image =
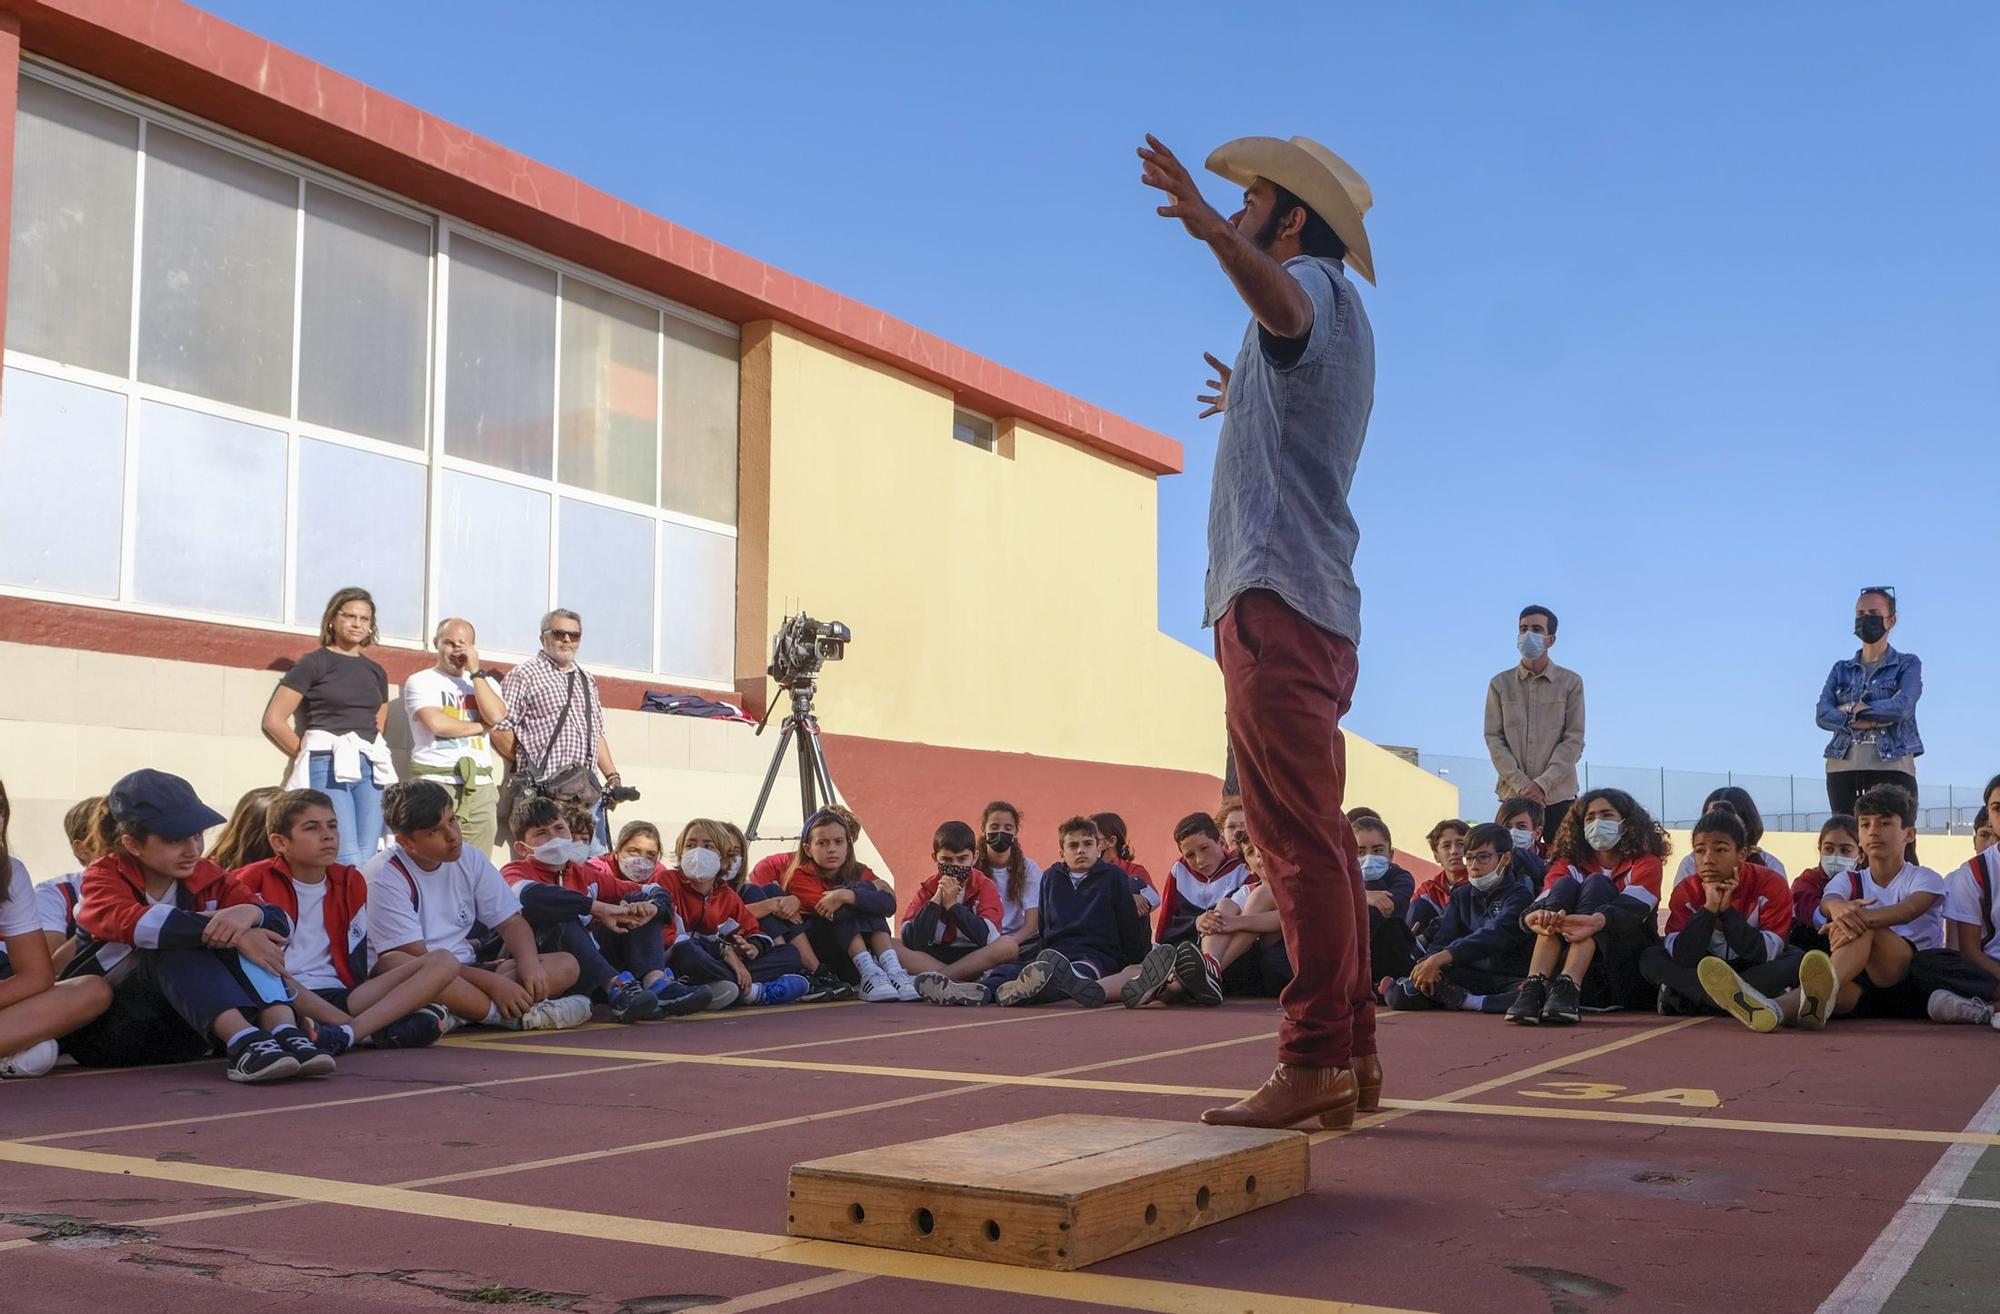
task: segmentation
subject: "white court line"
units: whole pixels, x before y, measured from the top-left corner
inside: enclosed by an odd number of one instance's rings
[[[1880,1314],[1952,1204],[1968,1204],[2000,1207],[1992,1202],[1961,1200],[1958,1194],[1986,1147],[1971,1143],[1950,1146],[1846,1277],[1818,1308],[1817,1314]],[[1995,1089],[1964,1130],[1990,1134],[2000,1130],[2000,1088]]]

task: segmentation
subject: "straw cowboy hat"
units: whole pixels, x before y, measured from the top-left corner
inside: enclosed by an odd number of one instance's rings
[[[1300,135],[1286,140],[1273,137],[1255,136],[1234,139],[1213,150],[1205,162],[1206,169],[1246,188],[1262,177],[1292,193],[1330,226],[1347,248],[1346,263],[1371,284],[1375,284],[1372,256],[1362,217],[1372,204],[1372,194],[1366,182],[1349,164],[1320,144]]]

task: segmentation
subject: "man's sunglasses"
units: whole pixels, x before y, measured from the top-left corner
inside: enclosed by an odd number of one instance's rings
[[[1864,588],[1860,590],[1859,596],[1865,596],[1869,594],[1879,594],[1894,600],[1896,596],[1896,589],[1892,586],[1875,586]]]
[[[580,641],[581,635],[581,630],[551,629],[545,632],[548,636],[559,640]]]

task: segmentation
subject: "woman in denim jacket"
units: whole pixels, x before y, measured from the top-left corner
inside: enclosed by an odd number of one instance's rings
[[[1835,662],[1818,699],[1816,723],[1833,734],[1826,748],[1829,805],[1835,814],[1851,814],[1858,793],[1877,783],[1895,783],[1916,796],[1915,758],[1924,751],[1914,714],[1922,686],[1920,658],[1891,648],[1886,638],[1897,622],[1894,590],[1886,587],[1863,590],[1856,603],[1854,632],[1863,645],[1854,658]]]

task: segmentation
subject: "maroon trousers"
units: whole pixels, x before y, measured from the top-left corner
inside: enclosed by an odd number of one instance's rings
[[[1263,857],[1265,880],[1275,898],[1294,975],[1279,997],[1285,1018],[1280,1037],[1280,1062],[1303,1067],[1341,1067],[1376,1052],[1374,1004],[1369,976],[1368,917],[1354,834],[1342,808],[1346,763],[1339,721],[1351,704],[1358,667],[1355,645],[1303,618],[1272,591],[1257,589],[1239,595],[1216,626],[1216,653],[1224,681],[1228,729],[1248,831]]]

